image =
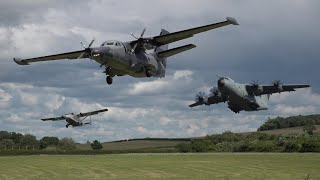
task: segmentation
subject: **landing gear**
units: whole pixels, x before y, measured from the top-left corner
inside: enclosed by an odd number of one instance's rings
[[[152,75],[151,71],[148,69],[147,68],[146,72],[145,72],[147,77],[151,77]]]
[[[69,126],[69,124],[67,124],[66,127],[67,129]]]
[[[110,85],[112,84],[113,80],[113,78],[112,77],[108,75],[106,78],[106,82]]]
[[[108,76],[111,72],[111,68],[109,67],[107,67],[105,71],[105,72]]]

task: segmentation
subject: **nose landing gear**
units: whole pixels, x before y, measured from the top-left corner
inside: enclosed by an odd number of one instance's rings
[[[147,77],[151,77],[152,75],[151,70],[147,69],[145,72]]]

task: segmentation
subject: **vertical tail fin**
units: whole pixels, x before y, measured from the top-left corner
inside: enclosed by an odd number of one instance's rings
[[[160,46],[156,47],[155,51],[154,49],[155,53],[157,53],[168,50],[168,44],[167,44]],[[158,58],[158,60],[162,63],[165,68],[166,66],[166,64],[167,58]],[[161,31],[160,35],[165,35],[170,33],[166,30],[164,29],[161,29]]]

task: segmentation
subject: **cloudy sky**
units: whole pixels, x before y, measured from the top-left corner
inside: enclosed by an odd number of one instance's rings
[[[316,0],[305,1],[301,0],[237,1],[225,0],[221,1],[205,0],[192,1],[178,0],[164,0],[160,1],[140,0],[136,1],[96,0],[87,1],[41,0],[13,0],[0,2],[0,130],[12,131],[35,134],[38,138],[45,136],[69,136],[80,142],[97,139],[103,141],[117,140],[128,138],[159,137],[192,137],[222,132],[228,130],[236,132],[253,131],[269,117],[320,113],[320,86],[319,82],[320,52],[320,10],[320,2]],[[196,48],[168,59],[167,77],[161,79],[149,78],[115,77],[112,86],[106,84],[103,69],[96,63],[87,59],[75,61],[62,61],[35,63],[29,66],[19,66],[13,62],[12,57],[27,58],[77,50],[81,50],[80,40],[88,43],[95,36],[94,46],[99,46],[103,41],[112,39],[127,41],[133,40],[129,32],[138,34],[147,26],[146,36],[158,35],[162,27],[171,32],[225,20],[227,16],[235,17],[241,26],[229,26],[197,35],[190,39],[171,44],[171,47],[192,43],[197,44]],[[232,113],[225,104],[191,109],[186,106],[192,102],[197,91],[208,91],[217,81],[216,75],[227,76],[244,83],[254,80],[259,80],[265,84],[279,78],[286,83],[310,83],[312,88],[271,96],[269,111]],[[72,112],[86,112],[104,107],[109,108],[109,112],[93,117],[94,123],[90,126],[65,129],[65,122],[42,122],[40,118],[54,116]]]

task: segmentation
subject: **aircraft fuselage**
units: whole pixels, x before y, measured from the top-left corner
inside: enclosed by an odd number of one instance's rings
[[[222,78],[224,79],[219,79],[218,83],[218,88],[221,93],[223,96],[227,97],[228,101],[228,106],[231,110],[235,112],[239,112],[243,110],[246,111],[252,111],[267,110],[268,108],[267,102],[268,100],[268,95],[265,95],[257,96],[253,94],[249,94],[246,89],[246,85],[245,84],[241,84],[236,82],[230,78]]]

